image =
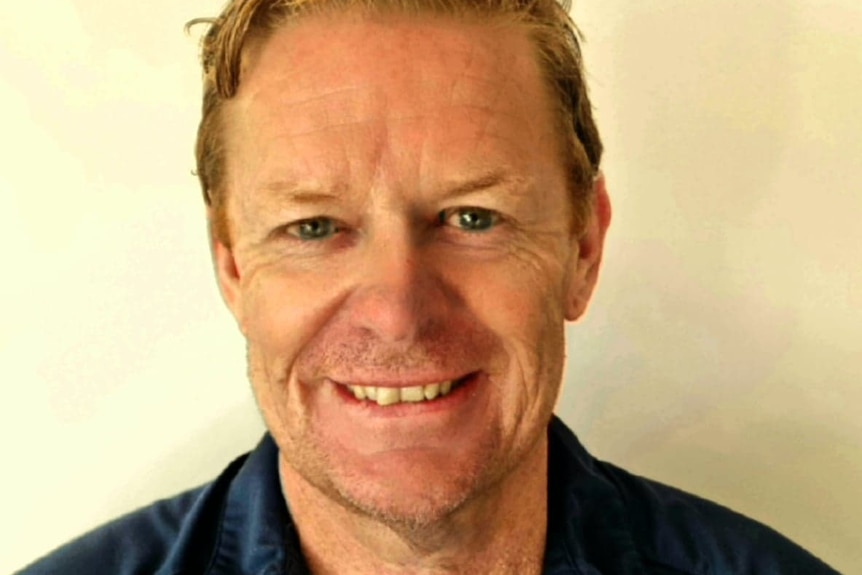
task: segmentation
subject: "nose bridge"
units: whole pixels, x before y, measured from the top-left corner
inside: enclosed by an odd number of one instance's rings
[[[418,255],[416,242],[406,225],[399,225],[397,230],[391,229],[372,235],[366,248],[365,261],[368,273],[368,278],[371,284],[384,291],[389,290],[400,292],[408,289],[415,279]]]
[[[433,313],[433,277],[423,265],[422,247],[410,222],[400,220],[374,229],[363,239],[361,268],[357,270],[357,279],[350,303],[351,319],[357,327],[373,332],[379,339],[396,342],[414,339],[430,320]]]

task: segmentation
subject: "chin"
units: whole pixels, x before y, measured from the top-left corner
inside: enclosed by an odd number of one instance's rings
[[[416,452],[389,454],[354,468],[352,473],[344,473],[330,479],[329,483],[334,495],[356,513],[378,521],[399,532],[421,531],[443,524],[460,510],[485,496],[501,478],[500,466],[491,452],[482,450],[459,462],[451,453],[428,453],[421,451]],[[355,481],[352,477],[362,478]]]
[[[413,532],[427,530],[444,523],[468,502],[475,490],[458,486],[426,484],[415,489],[407,491],[400,490],[396,491],[389,486],[376,486],[369,485],[341,494],[344,501],[356,513],[379,522],[398,532]]]

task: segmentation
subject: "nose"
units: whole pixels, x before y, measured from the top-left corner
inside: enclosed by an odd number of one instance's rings
[[[348,301],[349,317],[353,326],[374,335],[379,341],[390,343],[410,343],[421,337],[438,319],[445,304],[443,292],[434,274],[432,262],[425,261],[421,246],[408,229],[395,230],[367,239],[356,273],[357,281]]]

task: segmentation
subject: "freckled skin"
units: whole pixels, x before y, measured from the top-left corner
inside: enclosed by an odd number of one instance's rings
[[[228,211],[233,244],[230,249],[214,240],[217,273],[223,295],[247,340],[250,379],[264,418],[282,453],[282,476],[289,498],[342,508],[402,534],[440,533],[440,525],[482,526],[482,514],[507,503],[494,501],[514,481],[541,486],[544,476],[545,430],[559,391],[564,357],[563,322],[581,315],[595,280],[607,218],[576,235],[569,228],[571,208],[550,106],[528,38],[522,29],[442,20],[382,18],[373,21],[320,16],[279,31],[258,47],[247,65],[237,98],[228,105]],[[483,377],[456,409],[421,416],[380,419],[345,407],[336,384],[449,379],[476,372]],[[457,216],[440,222],[439,213],[466,207],[482,208],[500,216],[488,230],[461,230]],[[297,236],[297,223],[310,217],[335,222],[334,232],[314,241]],[[459,186],[497,173],[491,185],[458,192]],[[536,515],[545,520],[540,496]]]

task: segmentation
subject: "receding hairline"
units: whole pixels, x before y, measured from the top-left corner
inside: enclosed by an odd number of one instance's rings
[[[337,24],[347,23],[410,24],[435,24],[461,26],[471,26],[501,30],[506,29],[523,32],[530,48],[533,62],[537,65],[540,75],[544,75],[539,48],[530,36],[531,26],[527,20],[516,12],[506,13],[482,12],[478,9],[453,13],[438,11],[423,11],[420,6],[409,12],[399,10],[397,5],[381,5],[358,3],[354,6],[346,2],[351,7],[346,10],[338,10],[339,0],[284,18],[282,22],[271,28],[249,32],[244,41],[240,54],[240,66],[236,90],[227,101],[233,100],[238,94],[247,75],[248,69],[256,63],[257,57],[271,38],[287,29],[297,29],[314,21]],[[549,78],[542,77],[543,83],[548,84]]]
[[[500,4],[453,0],[295,0],[291,2],[284,0],[272,2],[269,10],[254,11],[240,28],[225,41],[230,46],[224,51],[219,53],[229,65],[219,68],[225,61],[213,61],[212,54],[202,53],[206,81],[215,70],[215,86],[222,99],[228,100],[233,97],[241,82],[240,67],[249,50],[285,26],[299,26],[308,18],[318,17],[355,18],[357,22],[380,17],[418,17],[439,16],[441,20],[446,20],[489,25],[500,24],[531,24],[531,15],[521,0],[509,0]],[[213,29],[219,27],[220,18],[196,18],[186,24],[187,30],[197,25],[210,25]],[[564,11],[568,12],[570,2],[563,0],[555,3]],[[207,44],[209,32],[205,35],[203,45]]]

